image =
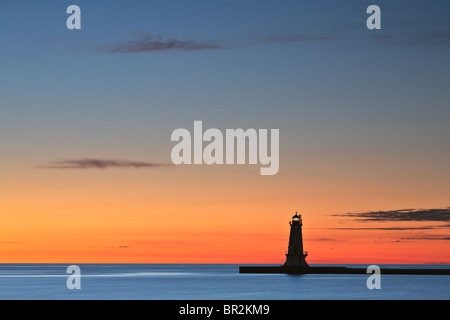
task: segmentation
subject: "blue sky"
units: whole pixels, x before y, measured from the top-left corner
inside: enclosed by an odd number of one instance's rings
[[[109,154],[120,153],[113,148],[129,148],[130,144],[142,144],[163,150],[159,158],[167,157],[169,145],[161,140],[176,128],[192,126],[193,120],[203,120],[206,126],[222,128],[245,127],[281,128],[286,145],[300,141],[326,149],[340,143],[362,145],[376,141],[397,139],[412,144],[426,138],[425,152],[448,153],[441,148],[448,134],[449,26],[449,5],[447,1],[428,3],[421,1],[376,1],[382,10],[382,30],[370,31],[365,27],[367,1],[260,1],[256,2],[228,1],[0,1],[0,11],[2,48],[0,52],[2,135],[9,138],[3,144],[14,146],[50,142],[63,153],[72,154],[90,144],[94,150],[111,148]],[[70,3],[80,5],[82,12],[82,31],[67,31],[65,10]],[[172,41],[181,45],[178,49],[151,50],[138,47],[153,41],[166,45]],[[113,52],[118,46],[133,47],[139,52]],[[389,142],[384,148],[378,151],[389,152]],[[303,152],[292,147],[293,155]]]

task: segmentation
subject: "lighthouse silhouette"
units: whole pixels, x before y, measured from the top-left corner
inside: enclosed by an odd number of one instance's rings
[[[308,254],[307,252],[303,252],[302,227],[302,220],[301,215],[298,215],[296,211],[296,214],[292,217],[292,221],[289,222],[291,228],[290,231],[289,244],[288,249],[286,255],[286,261],[283,266],[290,267],[309,267],[305,259]]]

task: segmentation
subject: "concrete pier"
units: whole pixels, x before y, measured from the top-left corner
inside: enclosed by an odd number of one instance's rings
[[[367,269],[361,268],[335,267],[330,266],[330,267],[325,266],[315,267],[310,266],[308,267],[298,267],[276,266],[239,266],[239,273],[264,273],[269,274],[273,273],[296,274],[367,274]],[[413,275],[450,275],[450,269],[436,269],[426,268],[422,269],[396,268],[381,268],[381,274]]]

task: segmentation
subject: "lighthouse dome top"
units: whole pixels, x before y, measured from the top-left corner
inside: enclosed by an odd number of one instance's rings
[[[301,215],[298,215],[297,212],[296,213],[292,218],[293,221],[300,221],[301,219]]]

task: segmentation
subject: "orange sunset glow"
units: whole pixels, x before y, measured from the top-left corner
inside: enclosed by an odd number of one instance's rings
[[[296,211],[302,215],[304,248],[308,264],[450,264],[450,84],[448,1],[428,6],[426,2],[410,5],[383,0],[382,28],[368,30],[366,4],[306,1],[265,1],[179,2],[169,4],[164,1],[102,2],[79,0],[83,22],[78,29],[66,26],[67,5],[45,0],[24,5],[21,1],[0,1],[0,218],[0,263],[190,263],[283,264],[288,245],[290,220]],[[229,130],[279,132],[278,140],[244,144],[245,164],[227,163],[225,142],[208,156],[221,154],[221,161],[205,163],[206,150]],[[181,154],[190,161],[176,163],[172,152],[180,141],[172,138],[179,130],[193,136]],[[279,169],[266,176],[260,172],[269,166],[261,160],[262,149],[267,159],[275,146],[271,159],[279,158]],[[205,138],[208,129],[221,135]],[[202,121],[202,130],[196,134],[195,123]],[[258,152],[256,164],[248,160]],[[204,162],[196,164],[196,154]]]
[[[392,187],[381,188],[373,184],[362,188],[358,183],[358,177],[353,177],[350,186],[343,188],[339,174],[323,183],[312,178],[307,179],[288,175],[282,171],[276,177],[263,177],[253,173],[253,168],[214,167],[201,166],[197,167],[177,167],[156,171],[110,169],[102,171],[77,170],[60,172],[31,169],[29,180],[10,174],[8,187],[1,191],[6,200],[1,203],[5,218],[0,226],[2,262],[54,262],[69,263],[75,261],[82,263],[282,263],[288,239],[290,217],[297,211],[303,215],[305,250],[309,251],[308,263],[436,263],[449,262],[445,240],[422,239],[442,237],[441,222],[362,222],[339,214],[362,211],[373,208],[380,210],[405,207],[406,202],[417,207],[429,207],[439,195],[427,195],[421,186],[404,186],[404,192],[391,197]],[[412,192],[420,193],[421,188],[429,200],[419,198],[412,202],[407,193]],[[231,174],[241,169],[240,180]],[[372,202],[375,197],[385,200],[378,203]],[[195,182],[196,176],[201,182]]]

